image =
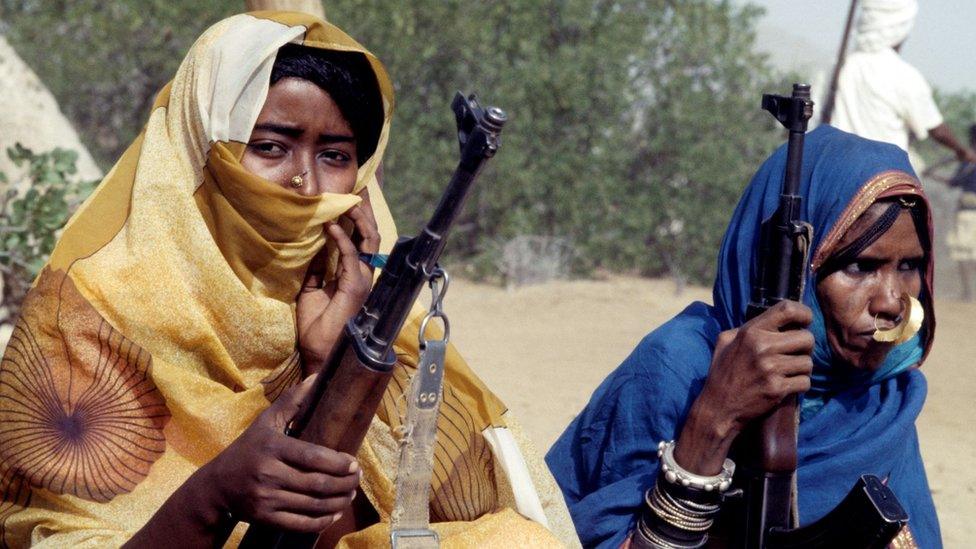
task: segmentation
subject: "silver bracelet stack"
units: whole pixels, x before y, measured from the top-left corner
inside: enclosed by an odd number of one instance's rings
[[[713,476],[703,476],[686,471],[675,462],[673,457],[674,441],[660,443],[658,453],[661,462],[656,484],[645,492],[645,505],[632,538],[632,544],[638,549],[694,549],[704,546],[707,540],[707,534],[720,510],[721,493],[725,492],[730,486],[735,467],[731,460],[726,459],[721,472]]]

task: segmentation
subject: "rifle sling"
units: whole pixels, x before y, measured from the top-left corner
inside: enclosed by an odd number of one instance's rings
[[[433,467],[433,458],[437,429],[437,419],[441,400],[446,340],[424,341],[418,369],[411,381],[407,405],[406,419],[403,426],[396,480],[395,502],[391,518],[391,546],[395,549],[425,549],[439,547],[438,535],[429,528],[429,508],[428,503]]]

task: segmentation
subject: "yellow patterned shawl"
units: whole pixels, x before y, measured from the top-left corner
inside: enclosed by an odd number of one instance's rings
[[[392,84],[379,60],[334,26],[303,14],[261,12],[231,17],[214,25],[195,43],[170,84],[160,93],[145,129],[68,224],[48,264],[33,285],[0,366],[0,547],[42,543],[59,546],[116,546],[132,536],[191,473],[226,447],[283,389],[298,381],[294,297],[311,257],[327,243],[320,228],[361,200],[353,194],[301,197],[246,172],[238,162],[268,91],[271,69],[277,49],[287,43],[364,53],[374,68],[384,100],[386,120],[376,154],[360,167],[355,193],[367,186],[387,249],[397,234],[374,175],[387,140],[393,104]],[[556,530],[564,541],[572,542],[572,529],[551,478],[533,454],[520,454],[502,403],[484,386],[452,348],[449,356],[430,501],[434,521],[473,521],[482,517],[511,517],[500,510],[509,507]],[[417,316],[413,317],[398,342],[399,366],[359,457],[366,474],[362,487],[385,521],[392,507],[397,425],[403,412],[401,397],[417,361]]]

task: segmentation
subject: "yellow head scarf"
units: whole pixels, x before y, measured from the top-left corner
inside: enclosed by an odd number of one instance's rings
[[[141,527],[190,474],[226,447],[268,404],[301,376],[296,354],[295,298],[308,263],[326,243],[321,226],[361,201],[356,193],[367,187],[386,249],[394,243],[397,233],[374,176],[387,140],[393,104],[392,84],[379,61],[339,29],[314,17],[293,13],[260,12],[223,19],[196,41],[171,83],[159,94],[145,129],[68,224],[51,258],[34,284],[0,366],[0,545],[22,545],[48,538],[61,545],[117,545]],[[238,162],[266,97],[276,50],[288,43],[364,54],[374,69],[384,102],[385,122],[375,154],[360,167],[354,193],[303,197],[246,172]],[[473,435],[503,425],[504,408],[451,349],[449,353],[431,503],[435,520],[472,520],[503,506],[507,490],[484,438]],[[417,364],[418,308],[396,345],[401,361],[359,458],[367,474],[362,486],[382,517],[390,517],[395,439],[407,376]]]

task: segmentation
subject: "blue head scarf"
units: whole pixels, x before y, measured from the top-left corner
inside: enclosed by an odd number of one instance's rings
[[[798,433],[798,504],[801,526],[817,520],[836,506],[861,474],[874,474],[886,480],[909,513],[911,530],[920,547],[940,547],[939,528],[919,450],[915,422],[926,396],[925,378],[916,367],[930,346],[935,327],[931,299],[931,253],[921,297],[927,317],[919,336],[893,349],[878,372],[860,374],[834,361],[815,294],[815,273],[856,218],[879,198],[911,193],[925,199],[905,153],[895,146],[869,141],[823,125],[806,136],[802,173],[803,216],[814,228],[812,267],[803,300],[815,313],[814,387],[806,397],[807,409]],[[677,438],[691,407],[703,387],[719,332],[742,325],[757,270],[760,226],[777,208],[787,152],[783,146],[762,166],[746,190],[731,219],[720,252],[712,306],[697,302],[643,339],[627,359],[598,387],[587,405],[548,452],[546,460],[562,490],[584,546],[617,547],[633,527],[635,514],[642,504],[644,490],[653,485],[658,465],[656,442]]]
[[[924,198],[906,153],[896,146],[869,141],[824,125],[807,136],[801,173],[802,218],[809,221],[814,230],[813,257],[815,263],[821,263],[831,253],[843,231],[836,231],[826,247],[825,240],[843,214],[849,216],[848,223],[881,196],[890,193],[914,194]],[[716,315],[724,330],[745,323],[745,308],[750,299],[751,283],[758,278],[758,258],[754,251],[758,249],[760,223],[771,216],[777,207],[785,169],[786,151],[785,146],[767,160],[752,180],[730,221],[718,259],[718,274],[713,291]],[[927,325],[918,335],[891,350],[878,370],[865,372],[838,365],[828,341],[823,314],[815,294],[816,271],[810,268],[803,301],[814,313],[810,329],[815,338],[811,390],[803,396],[802,419],[808,419],[818,412],[830,396],[856,386],[870,386],[894,377],[919,363],[932,339],[931,272],[927,275],[921,298],[926,310]]]

